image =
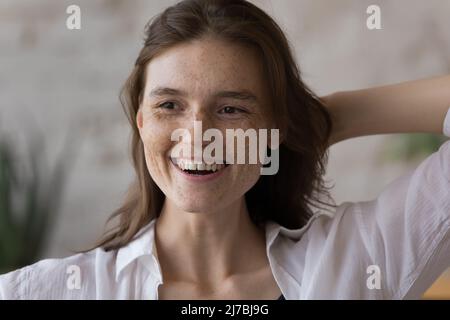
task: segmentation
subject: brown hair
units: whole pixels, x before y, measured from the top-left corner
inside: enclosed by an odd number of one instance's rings
[[[165,196],[153,180],[147,170],[143,148],[136,122],[136,115],[141,101],[145,83],[145,69],[150,60],[163,51],[177,44],[200,38],[208,34],[236,43],[256,48],[262,59],[265,77],[269,83],[272,111],[276,126],[283,137],[279,152],[279,170],[276,175],[260,177],[256,184],[245,194],[246,202],[252,221],[259,224],[272,220],[288,228],[298,228],[304,225],[313,213],[314,208],[326,209],[318,205],[336,207],[320,199],[323,194],[331,199],[323,180],[328,154],[328,142],[332,127],[330,115],[321,102],[302,81],[287,39],[275,21],[255,5],[243,0],[185,0],[166,9],[150,21],[145,28],[145,40],[134,67],[121,92],[121,102],[132,128],[131,155],[137,177],[129,189],[123,204],[113,213],[108,222],[114,218],[120,219],[118,225],[103,236],[97,245],[107,250],[120,248],[130,242],[138,231],[160,213]]]

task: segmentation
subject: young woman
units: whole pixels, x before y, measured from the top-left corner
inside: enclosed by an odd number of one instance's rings
[[[165,10],[147,25],[145,43],[123,90],[123,104],[133,132],[131,152],[137,177],[123,204],[113,215],[119,222],[93,249],[64,259],[47,259],[0,277],[0,297],[7,299],[395,299],[418,298],[450,264],[450,142],[445,143],[416,169],[392,182],[378,198],[371,201],[333,205],[323,181],[329,145],[356,136],[403,132],[431,132],[450,136],[450,76],[350,92],[341,92],[319,99],[303,83],[284,34],[270,16],[244,0],[223,1],[185,0]],[[201,121],[203,130],[214,129],[225,136],[226,129],[280,129],[279,170],[275,175],[260,175],[261,164],[239,163],[196,164],[191,157],[172,157],[175,147],[192,144],[186,137],[174,142],[171,135],[180,127],[194,133],[194,121]]]

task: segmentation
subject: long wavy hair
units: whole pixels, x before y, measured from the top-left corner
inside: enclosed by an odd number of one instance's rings
[[[109,250],[117,249],[128,244],[140,229],[160,214],[165,196],[150,175],[146,166],[143,146],[136,123],[136,116],[144,91],[146,65],[157,55],[175,45],[210,35],[239,44],[255,48],[261,57],[265,75],[270,89],[271,105],[271,113],[283,139],[279,151],[279,170],[277,174],[260,176],[259,180],[245,195],[246,202],[250,217],[254,223],[259,225],[269,220],[274,221],[288,228],[298,228],[304,225],[316,209],[325,210],[336,206],[333,202],[323,178],[328,158],[328,143],[332,128],[332,122],[329,114],[321,101],[301,80],[299,69],[293,57],[289,43],[282,30],[270,16],[254,5],[244,0],[184,0],[168,8],[151,19],[146,26],[144,44],[136,60],[132,71],[122,88],[120,98],[123,108],[132,128],[131,153],[136,179],[130,186],[123,203],[111,216],[107,221],[118,220],[114,227],[105,233],[96,246]],[[324,196],[333,203],[320,199]]]

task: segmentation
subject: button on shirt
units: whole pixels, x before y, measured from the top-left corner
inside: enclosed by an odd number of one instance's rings
[[[339,205],[333,213],[317,212],[301,229],[288,229],[273,222],[266,223],[266,250],[273,275],[285,299],[419,299],[423,293],[450,264],[450,139],[415,169],[391,182],[375,200],[360,202],[345,202]],[[47,259],[0,276],[0,298],[5,299],[158,299],[158,287],[163,281],[154,243],[154,234],[155,219],[140,230],[132,242],[120,249],[107,252],[100,248],[61,259]],[[450,108],[444,120],[443,133],[450,138]]]

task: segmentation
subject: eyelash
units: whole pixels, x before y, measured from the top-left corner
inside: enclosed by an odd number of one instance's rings
[[[168,108],[165,108],[162,106],[169,103],[176,104],[172,101],[167,101],[163,102],[157,105],[157,108],[166,109]],[[168,109],[171,110],[173,109]]]
[[[233,106],[229,106],[227,105],[220,109],[219,111],[221,111],[227,108],[232,108],[239,113],[249,113],[248,111],[238,107]],[[175,110],[171,108],[168,108],[162,107],[166,104],[172,104],[176,105],[176,103],[172,101],[166,101],[157,105],[157,109],[158,108],[169,110]],[[232,113],[221,113],[224,114],[235,114],[234,112]]]

